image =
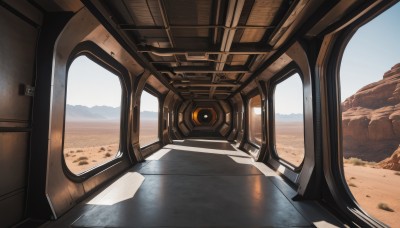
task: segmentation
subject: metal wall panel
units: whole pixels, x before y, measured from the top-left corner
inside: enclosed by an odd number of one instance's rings
[[[0,197],[11,192],[15,191],[19,189],[25,189],[26,185],[27,177],[27,159],[28,153],[29,133],[25,132],[0,132],[0,184]]]
[[[2,216],[0,216],[0,226],[3,227],[9,227],[19,222],[24,218],[23,213],[24,215],[25,199],[25,193],[26,192],[22,191],[1,200],[0,203],[0,211],[2,212]]]
[[[0,37],[0,94],[1,99],[0,104],[0,121],[9,120],[29,121],[30,120],[32,97],[24,96],[21,90],[23,85],[33,85],[34,61],[35,50],[37,35],[37,30],[33,27],[8,11],[4,8],[0,6],[0,30],[2,34]]]
[[[16,224],[25,218],[26,200],[28,172],[28,165],[31,121],[32,97],[25,95],[25,85],[34,86],[34,80],[35,52],[38,33],[35,23],[40,24],[40,12],[32,8],[28,2],[19,2],[10,6],[5,3],[0,8],[0,29],[1,33],[0,40],[0,174],[0,218],[0,227],[8,227]],[[33,23],[28,19],[34,14],[38,20]],[[27,19],[20,15],[28,15]]]

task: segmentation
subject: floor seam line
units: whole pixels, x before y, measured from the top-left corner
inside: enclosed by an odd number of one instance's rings
[[[239,177],[256,176],[266,176],[262,174],[256,174],[240,175],[197,175],[193,174],[195,175],[187,174],[150,174],[140,173],[141,175],[156,176],[235,176]]]
[[[273,181],[268,178],[269,179],[269,183],[270,181],[282,194],[289,202],[293,207],[305,220],[311,224],[311,226],[314,226],[314,223],[307,218],[309,217],[307,217],[302,213],[300,211],[293,203],[292,201],[294,200],[291,199],[285,194],[284,193]]]

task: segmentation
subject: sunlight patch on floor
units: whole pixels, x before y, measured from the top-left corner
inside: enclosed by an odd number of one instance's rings
[[[123,176],[116,181],[87,203],[91,205],[113,205],[120,202],[133,198],[135,194],[142,184],[145,179],[145,177],[140,174],[136,172],[128,172]]]
[[[145,159],[146,160],[159,160],[165,155],[172,150],[170,149],[161,149],[159,150],[155,153]]]
[[[318,228],[329,228],[338,227],[334,225],[325,221],[316,221],[318,222],[313,222],[314,225]]]
[[[192,152],[207,153],[223,155],[238,155],[247,157],[251,157],[249,155],[243,152],[238,151],[226,150],[211,149],[205,148],[195,147],[178,145],[170,144],[168,145],[167,145],[163,148],[178,150],[188,151]]]
[[[254,161],[253,158],[245,157],[241,157],[228,155],[228,157],[232,159],[234,161],[239,164],[243,164],[252,165],[256,168],[266,176],[277,176],[277,174],[271,169],[263,163]]]

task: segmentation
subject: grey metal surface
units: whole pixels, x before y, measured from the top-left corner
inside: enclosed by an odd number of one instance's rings
[[[163,226],[179,227],[202,226],[240,226],[244,227],[255,226],[278,226],[282,227],[295,226],[310,226],[311,224],[304,219],[280,191],[265,177],[260,175],[252,176],[197,176],[175,175],[145,175],[145,180],[139,190],[133,198],[111,205],[97,205],[73,223],[71,227],[120,227]]]
[[[226,155],[206,154],[172,149],[168,154],[158,161],[153,161],[141,169],[140,173],[144,175],[193,175],[216,176],[224,176],[261,175],[262,173],[257,169],[255,167],[244,164],[234,164],[234,161]]]
[[[2,7],[0,7],[0,30],[2,34],[8,34],[0,36],[0,55],[1,59],[0,64],[0,76],[1,74],[0,93],[1,100],[0,105],[0,121],[10,121],[14,122],[19,121],[29,121],[32,101],[32,97],[20,95],[20,85],[31,85],[34,81],[33,77],[34,67],[35,48],[37,36],[37,30],[33,27]]]
[[[0,208],[1,213],[0,218],[0,226],[8,227],[15,224],[24,218],[26,192],[28,163],[28,155],[29,133],[25,132],[0,132]]]
[[[27,179],[26,173],[28,168],[27,166],[28,162],[28,155],[29,133],[25,132],[0,132],[0,184],[0,200],[1,202],[1,197],[9,193],[20,190],[25,190]]]
[[[320,224],[329,225],[340,225],[339,221],[314,201],[296,202],[290,199],[297,193],[291,188],[269,168],[263,164],[253,162],[249,155],[232,147],[228,142],[221,140],[179,140],[165,147],[149,157],[145,162],[138,164],[118,179],[104,188],[57,221],[48,223],[43,227],[58,227],[62,226],[83,227],[146,227],[150,226],[165,227],[191,227],[196,226],[219,227],[223,226],[236,227],[281,227],[304,226],[309,227]]]

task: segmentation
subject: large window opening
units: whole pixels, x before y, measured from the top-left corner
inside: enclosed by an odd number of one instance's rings
[[[143,90],[141,97],[140,104],[140,125],[139,140],[141,147],[151,144],[155,142],[159,141],[159,101],[157,97]]]
[[[261,112],[262,114],[261,105],[261,95],[257,95],[249,99],[249,141],[252,143],[260,146],[262,141],[262,129]]]
[[[299,74],[296,73],[283,81],[276,85],[274,98],[275,142],[275,147],[278,157],[291,164],[296,167],[300,166],[304,158],[304,128],[303,105],[303,84]]]
[[[400,30],[398,23],[400,19],[400,5],[399,3],[357,30],[348,44],[343,55],[340,72],[341,89],[342,135],[342,149],[344,158],[344,169],[345,179],[352,194],[360,206],[371,215],[389,225],[395,227],[399,225],[400,211],[400,130],[400,48],[399,40]]]
[[[78,56],[71,64],[68,73],[66,105],[64,137],[64,159],[69,170],[76,175],[77,175],[113,160],[119,153],[120,137],[121,95],[122,91],[119,77],[102,67],[85,56]]]

